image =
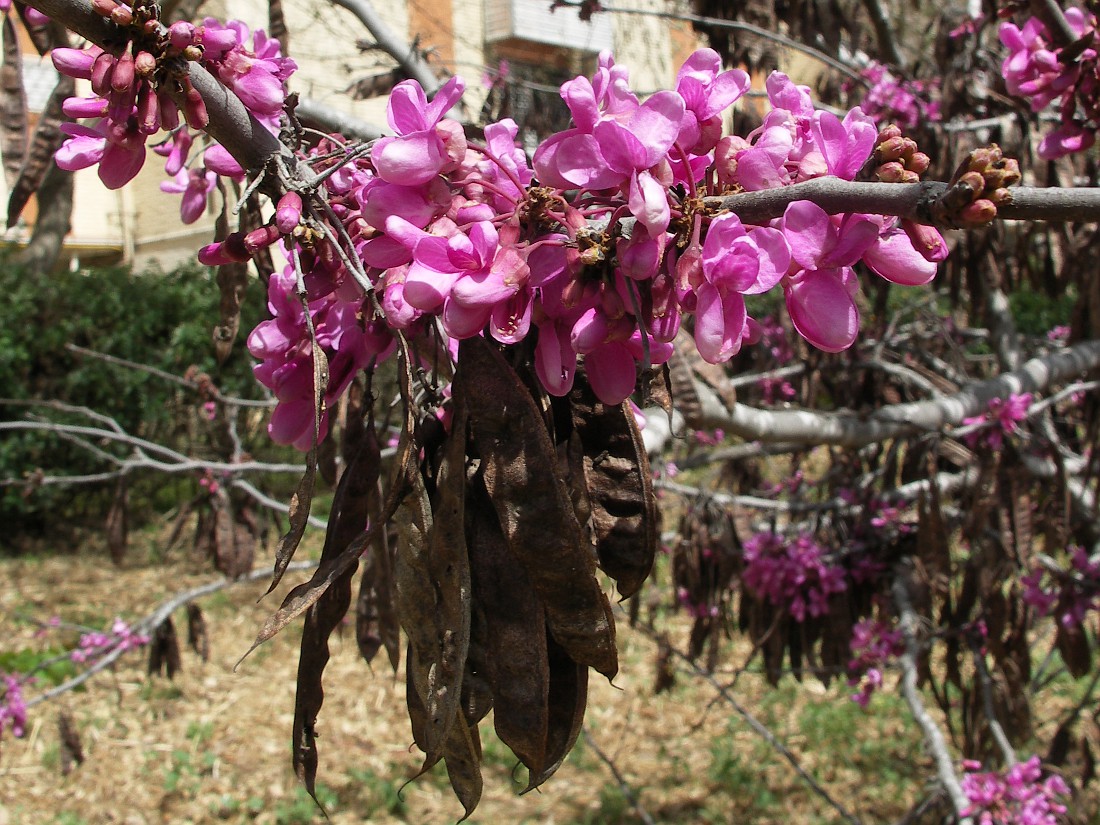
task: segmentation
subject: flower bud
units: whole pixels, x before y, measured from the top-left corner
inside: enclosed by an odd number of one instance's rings
[[[139,131],[144,134],[151,135],[159,131],[160,121],[158,114],[158,102],[156,94],[148,83],[142,83],[137,96],[137,117]]]
[[[245,245],[243,233],[235,232],[227,236],[224,241],[207,245],[199,251],[198,256],[200,263],[207,266],[217,266],[232,263],[241,263],[249,261],[252,256]]]
[[[901,226],[909,238],[915,250],[929,262],[940,262],[947,257],[949,250],[943,236],[935,227],[917,223],[908,219],[901,219]]]
[[[209,122],[209,118],[204,100],[199,92],[194,88],[189,79],[184,78],[184,91],[185,97],[183,109],[184,118],[191,128],[198,130],[205,128]]]
[[[930,165],[930,159],[928,155],[922,152],[916,151],[906,160],[905,167],[909,170],[919,175],[927,171]]]
[[[989,200],[998,206],[1011,203],[1012,199],[1011,189],[1001,187],[994,190],[988,197]]]
[[[204,56],[204,51],[202,46],[193,44],[186,47],[182,52],[184,59],[193,62],[197,62],[202,60]]]
[[[878,144],[875,148],[875,158],[881,162],[897,161],[903,156],[911,141],[901,136],[892,137]]]
[[[959,223],[963,226],[973,227],[988,224],[996,218],[997,208],[993,202],[983,197],[965,206],[959,213]]]
[[[111,90],[111,78],[116,60],[114,56],[107,52],[102,52],[95,60],[91,68],[90,79],[92,90],[96,94],[105,98]]]
[[[272,224],[268,224],[251,231],[244,236],[243,243],[245,250],[249,253],[249,257],[259,250],[275,243],[282,236],[277,227]]]
[[[301,197],[295,192],[288,192],[280,198],[276,208],[275,219],[276,226],[282,235],[291,233],[301,220],[301,216],[303,203]]]
[[[194,40],[195,34],[195,28],[193,24],[185,21],[178,21],[169,26],[169,39],[172,46],[178,49],[182,50],[191,45]]]
[[[92,0],[92,8],[96,13],[105,18],[109,18],[111,15],[119,6],[114,0]]]
[[[974,198],[981,195],[985,188],[985,180],[982,174],[977,171],[968,171],[959,177],[955,185],[967,188],[973,193]]]
[[[905,176],[907,171],[899,161],[895,160],[880,165],[876,168],[875,173],[876,177],[880,182],[891,183],[900,183],[905,182]]]
[[[106,99],[98,97],[77,98],[73,97],[65,100],[62,105],[62,110],[65,115],[71,118],[92,118],[104,116],[107,112],[109,103]]]
[[[157,66],[156,59],[150,52],[142,50],[138,52],[134,59],[134,69],[137,76],[143,78],[149,78],[156,70]]]
[[[98,56],[103,51],[95,47],[88,49],[58,48],[51,50],[51,59],[58,72],[69,77],[86,80],[90,79],[93,65]]]
[[[50,23],[51,18],[42,12],[30,6],[24,6],[25,22],[29,28],[34,29],[46,26]]]
[[[118,5],[111,13],[109,18],[111,22],[120,27],[129,27],[133,21],[133,14],[131,10],[123,5]]]
[[[124,51],[116,62],[114,70],[111,77],[111,89],[115,92],[120,94],[129,90],[134,81],[135,73],[134,61],[133,57],[129,51]]]
[[[179,114],[177,106],[174,100],[165,92],[158,91],[156,95],[159,119],[162,128],[167,131],[171,131],[178,127],[179,123]]]
[[[902,136],[902,130],[895,124],[889,124],[881,129],[878,134],[876,141],[876,144],[880,144],[886,141]]]

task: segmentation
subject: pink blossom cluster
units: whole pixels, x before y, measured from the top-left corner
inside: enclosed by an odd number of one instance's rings
[[[859,107],[841,117],[814,109],[808,89],[775,72],[766,82],[772,110],[748,137],[723,135],[723,113],[750,88],[743,70],[723,71],[718,53],[701,49],[678,72],[675,88],[641,99],[630,89],[627,71],[604,53],[593,78],[577,77],[560,87],[574,125],[542,142],[530,162],[516,142],[518,127],[510,119],[485,126],[483,143],[468,140],[460,124],[446,116],[465,91],[461,78],[451,78],[430,100],[416,81],[403,81],[391,92],[386,115],[393,134],[375,142],[368,156],[352,152],[335,136],[301,154],[323,178],[324,216],[304,222],[302,196],[293,190],[282,197],[269,224],[207,246],[198,256],[207,266],[246,261],[259,249],[283,240],[296,264],[269,281],[271,315],[248,338],[258,377],[280,401],[269,427],[274,439],[306,449],[313,438],[313,346],[325,352],[329,367],[321,415],[359,369],[391,353],[393,330],[414,336],[441,328],[452,359],[459,339],[485,334],[506,345],[533,338],[535,370],[546,391],[559,396],[570,391],[579,359],[598,398],[616,405],[634,392],[639,367],[664,364],[685,317],[704,360],[723,363],[762,333],[747,311],[745,297],[781,288],[795,329],[818,348],[836,352],[853,344],[859,327],[857,262],[897,284],[925,284],[948,251],[936,230],[862,212],[832,215],[810,202],[793,202],[782,217],[758,226],[706,207],[702,196],[780,187],[828,174],[852,180],[882,144],[913,166],[928,160],[893,132],[884,137]],[[198,27],[176,24],[160,34],[153,52],[140,51],[137,34],[122,55],[69,51],[58,64],[81,77],[111,67],[87,113],[100,116],[94,144],[69,141],[60,153],[68,165],[100,163],[101,175],[119,185],[137,172],[152,125],[173,130],[161,149],[186,221],[199,217],[218,174],[239,175],[244,171],[216,145],[195,153],[192,132],[206,121],[185,111],[187,124],[177,124],[162,87],[187,92],[186,59],[199,60],[273,129],[292,62],[279,57],[277,44],[247,28],[208,20]],[[129,8],[97,0],[116,22],[125,27]],[[141,118],[138,100],[156,100],[155,117]],[[126,81],[131,61],[145,67]]]
[[[962,815],[973,817],[982,825],[1058,825],[1060,815],[1068,810],[1056,798],[1068,796],[1069,788],[1059,775],[1052,774],[1043,779],[1039,756],[1033,756],[1026,761],[1017,763],[1002,773],[981,770],[981,763],[969,760],[963,762],[964,772],[960,784],[970,804]]]
[[[912,130],[927,122],[938,122],[941,118],[939,102],[932,97],[939,84],[935,81],[900,79],[892,73],[886,65],[875,61],[861,71],[860,75],[869,87],[863,95],[860,106],[867,115],[881,123],[894,123],[903,129]],[[854,81],[846,84],[846,91],[852,91],[857,85]]]
[[[744,564],[742,579],[745,586],[778,608],[785,608],[796,621],[803,622],[808,617],[818,617],[827,613],[829,597],[848,589],[844,570],[829,559],[827,549],[814,540],[811,534],[803,532],[791,539],[772,532],[762,532],[754,535],[745,542],[743,548]]]
[[[1056,571],[1039,565],[1021,579],[1024,586],[1023,599],[1041,615],[1055,615],[1062,625],[1068,627],[1079,627],[1083,622],[1089,610],[1100,609],[1100,558],[1093,559],[1080,545],[1069,548],[1070,566],[1068,570]]]
[[[903,637],[901,632],[882,621],[868,618],[860,621],[853,627],[850,648],[852,656],[847,665],[849,686],[859,688],[858,692],[852,694],[851,699],[864,708],[868,706],[871,696],[883,685],[883,673],[882,668],[903,652]]]
[[[989,401],[987,412],[981,415],[968,417],[963,420],[963,425],[981,428],[967,434],[966,439],[971,446],[977,445],[980,441],[990,448],[996,450],[1003,446],[1005,436],[1014,434],[1019,428],[1019,424],[1026,419],[1033,397],[1031,393],[1012,394],[1007,399],[995,398]]]
[[[62,106],[68,117],[90,119],[88,123],[65,123],[61,127],[69,137],[55,155],[58,166],[71,171],[98,165],[98,175],[108,188],[117,189],[135,177],[144,164],[148,138],[162,130],[171,133],[160,152],[168,157],[165,171],[175,179],[164,190],[184,194],[181,215],[186,224],[199,217],[218,174],[241,177],[244,172],[222,147],[212,146],[190,158],[194,138],[189,129],[202,130],[209,122],[204,100],[191,83],[187,67],[188,61],[200,62],[234,92],[254,115],[275,131],[285,95],[285,82],[297,66],[290,60],[279,56],[279,44],[258,31],[252,37],[252,48],[245,45],[251,33],[239,20],[224,25],[208,17],[200,26],[180,21],[166,28],[159,23],[157,5],[143,0],[130,5],[109,0],[93,0],[94,10],[127,33],[125,46],[107,51],[93,44],[83,49],[59,48],[50,53],[55,67],[64,75],[91,82],[92,96],[69,98]]]
[[[1038,150],[1041,157],[1051,159],[1087,149],[1093,145],[1100,120],[1100,46],[1095,15],[1075,6],[1064,8],[1064,16],[1077,40],[1060,48],[1055,46],[1047,27],[1037,17],[1030,17],[1021,28],[1011,22],[1002,23],[999,32],[1000,41],[1010,52],[1001,65],[1008,92],[1028,99],[1032,110],[1037,113],[1055,103],[1060,115],[1060,125],[1043,137]]]
[[[706,194],[711,186],[778,187],[819,174],[854,175],[873,151],[878,131],[857,109],[845,119],[813,110],[807,90],[776,74],[768,83],[775,110],[761,129],[739,142],[721,136],[721,113],[749,88],[746,74],[722,70],[717,53],[703,49],[684,63],[674,91],[660,92],[641,102],[629,88],[626,70],[604,54],[595,77],[571,80],[561,87],[575,125],[540,144],[530,165],[516,143],[517,127],[510,119],[486,126],[484,145],[467,140],[461,126],[446,116],[465,88],[453,77],[430,102],[415,80],[396,86],[386,113],[394,135],[378,141],[369,157],[347,162],[326,180],[326,195],[375,289],[382,315],[367,307],[365,297],[325,240],[302,258],[307,301],[320,346],[343,367],[331,370],[325,398],[335,399],[356,368],[389,353],[391,329],[417,333],[437,319],[451,341],[484,333],[507,345],[534,336],[536,373],[549,393],[568,393],[580,357],[596,394],[606,403],[619,403],[634,390],[639,363],[663,364],[685,315],[694,316],[694,337],[702,357],[717,364],[733,356],[759,329],[746,312],[744,296],[782,286],[799,330],[818,346],[836,350],[852,344],[858,324],[852,264],[861,259],[900,283],[927,283],[937,268],[891,219],[864,215],[831,216],[809,203],[794,204],[771,226],[746,226],[731,213],[710,217],[680,191]],[[281,401],[270,427],[275,439],[305,447],[311,438],[311,348],[305,316],[290,269],[268,287],[273,319],[256,328],[248,345],[262,363],[256,373]],[[204,251],[206,262],[217,262],[224,245]],[[624,218],[633,220],[629,232],[608,232]],[[681,250],[677,226],[687,242]]]
[[[109,632],[90,632],[82,635],[76,648],[70,653],[70,658],[74,663],[82,664],[116,650],[126,651],[138,648],[148,644],[149,637],[134,631],[129,624],[116,617]]]
[[[5,728],[10,727],[13,735],[18,738],[24,736],[27,714],[27,708],[22,691],[23,681],[19,676],[12,674],[1,674],[0,679],[3,683],[4,691],[0,698],[0,735],[2,735]]]

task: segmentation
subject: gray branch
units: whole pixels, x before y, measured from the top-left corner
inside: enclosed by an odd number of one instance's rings
[[[380,48],[396,61],[407,76],[419,82],[429,97],[441,86],[440,80],[429,65],[409,43],[395,33],[383,20],[369,0],[331,0],[332,4],[350,11],[359,20],[370,33]]]
[[[960,825],[972,825],[972,818],[963,816],[970,804],[955,773],[952,759],[941,731],[924,706],[917,685],[917,662],[919,651],[917,636],[919,622],[910,598],[905,580],[905,572],[903,567],[893,583],[893,594],[899,613],[899,625],[905,640],[905,650],[899,657],[903,672],[900,688],[913,716],[921,729],[927,746],[935,762],[939,778],[947,792],[958,815]]]
[[[701,405],[700,419],[689,423],[696,429],[722,428],[749,441],[783,442],[857,447],[892,438],[939,430],[946,426],[961,424],[965,418],[984,413],[993,398],[1005,399],[1014,394],[1043,392],[1053,385],[1100,368],[1100,339],[1081,343],[1062,351],[1029,360],[1020,369],[968,385],[955,394],[920,402],[890,405],[868,415],[806,411],[769,411],[738,404],[728,408],[700,381],[695,382]]]
[[[801,200],[812,201],[830,214],[861,212],[897,216],[927,224],[933,223],[931,209],[946,192],[949,184],[936,181],[907,184],[847,181],[836,177],[827,176],[784,187],[706,199],[709,205],[736,213],[744,223],[761,224],[782,216],[788,204]],[[1021,220],[1061,222],[1100,222],[1100,188],[1041,188],[1020,186],[1011,188],[1011,201],[998,207],[998,218],[1005,220]]]
[[[147,616],[133,625],[134,630],[143,633],[150,633],[163,622],[177,609],[202,597],[237,584],[269,578],[272,574],[269,569],[263,568],[251,571],[236,579],[223,578],[175,595],[162,603]],[[127,651],[117,645],[80,674],[25,701],[28,708],[55,698],[87,681],[93,676],[110,666]],[[290,570],[307,570],[317,566],[318,561],[310,561],[292,562],[286,569]]]

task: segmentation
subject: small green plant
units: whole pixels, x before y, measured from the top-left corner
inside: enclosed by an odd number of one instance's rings
[[[354,768],[348,771],[349,778],[359,785],[361,790],[359,804],[364,815],[384,814],[403,819],[408,809],[401,791],[401,784],[388,777],[380,776],[372,771]]]
[[[340,801],[333,790],[322,784],[318,783],[316,787],[316,803],[309,795],[303,787],[297,787],[291,800],[279,803],[275,806],[274,813],[276,825],[307,825],[324,819],[322,812],[318,807],[318,803],[327,811],[332,811]]]

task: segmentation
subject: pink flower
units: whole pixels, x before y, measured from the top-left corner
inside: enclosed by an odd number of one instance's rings
[[[721,114],[750,88],[751,82],[746,72],[736,69],[723,72],[721,58],[713,49],[701,49],[692,54],[683,64],[677,75],[676,91],[684,101],[685,108],[677,140],[688,153],[701,155],[711,152],[721,135]]]
[[[107,189],[119,189],[135,177],[143,166],[145,158],[145,136],[138,131],[102,120],[91,127],[76,123],[62,123],[60,129],[70,136],[56,152],[55,161],[59,167],[68,171],[75,171],[99,164],[98,175]]]
[[[696,299],[695,341],[700,354],[709,363],[720,363],[727,360],[739,351],[746,332],[747,314],[743,295],[764,293],[779,283],[790,265],[791,257],[782,232],[769,228],[757,228],[748,234],[735,214],[725,214],[711,221],[700,257],[702,280],[694,286]]]
[[[211,171],[194,169],[188,170],[181,169],[175,176],[173,181],[161,181],[160,188],[162,192],[182,194],[180,209],[181,221],[185,224],[194,223],[205,211],[208,195],[216,187],[217,175]]]
[[[794,326],[801,335],[818,348],[831,352],[843,351],[854,342],[859,326],[859,315],[853,297],[858,289],[858,283],[851,268],[879,238],[879,225],[864,215],[846,215],[836,221],[815,204],[803,200],[788,205],[783,218],[783,233],[790,246],[792,259],[801,269],[788,276],[784,284],[787,307]]]
[[[457,131],[445,125],[444,116],[462,96],[465,86],[461,78],[454,76],[440,89],[429,104],[422,87],[413,79],[398,84],[392,91],[387,108],[388,122],[398,136],[383,138],[376,142],[370,155],[379,177],[391,183],[407,186],[416,186],[426,183],[445,170],[456,167],[465,155],[466,145],[460,127]]]

